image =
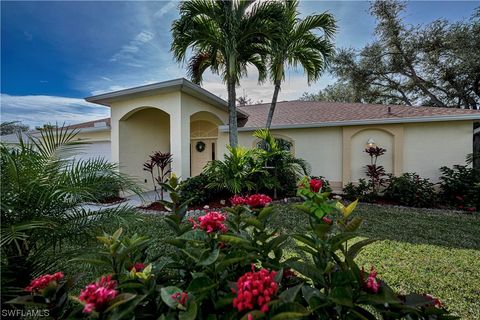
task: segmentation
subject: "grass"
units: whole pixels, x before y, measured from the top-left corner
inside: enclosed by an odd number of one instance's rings
[[[366,247],[357,258],[357,262],[367,269],[375,265],[381,278],[401,293],[412,292],[432,294],[441,299],[450,311],[464,319],[480,319],[480,245],[480,216],[469,215],[445,211],[411,208],[382,207],[373,205],[360,205],[355,213],[365,219],[360,231],[362,237],[382,239]],[[303,215],[290,206],[281,206],[279,214],[271,223],[286,232],[303,232],[307,221]]]

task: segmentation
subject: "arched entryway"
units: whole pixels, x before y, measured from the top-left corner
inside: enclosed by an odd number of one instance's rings
[[[170,143],[170,115],[160,109],[151,107],[145,107],[133,110],[121,118],[119,122],[119,164],[122,172],[136,178],[139,184],[143,185],[147,189],[152,189],[151,175],[143,169],[143,164],[148,160],[148,156],[154,151],[171,152]]]
[[[209,162],[218,158],[217,151],[218,127],[222,122],[217,116],[211,113],[202,111],[192,115],[190,119],[190,168],[191,176],[195,176],[200,174],[208,163]]]

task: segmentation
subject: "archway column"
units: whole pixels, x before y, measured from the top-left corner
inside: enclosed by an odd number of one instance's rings
[[[180,107],[170,114],[170,145],[172,156],[172,172],[176,175],[184,180],[190,177],[190,117],[182,112]]]

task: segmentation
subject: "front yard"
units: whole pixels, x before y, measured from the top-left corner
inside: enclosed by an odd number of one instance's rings
[[[430,293],[439,298],[455,314],[464,319],[480,319],[480,303],[478,299],[480,292],[480,216],[463,214],[437,210],[385,207],[373,205],[360,205],[354,214],[362,216],[365,220],[360,232],[363,237],[382,239],[366,247],[358,257],[358,263],[368,269],[374,265],[378,270],[380,277],[402,293],[409,292]],[[170,249],[162,240],[172,235],[162,217],[153,215],[143,215],[143,221],[129,227],[129,232],[137,232],[159,240],[148,250],[151,255],[161,254]],[[278,205],[280,213],[271,220],[271,226],[287,233],[303,231],[306,227],[307,219],[291,205]]]

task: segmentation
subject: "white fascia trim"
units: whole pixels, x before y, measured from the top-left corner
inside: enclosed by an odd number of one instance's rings
[[[469,115],[441,116],[418,117],[412,118],[406,118],[374,119],[362,120],[340,121],[335,121],[319,123],[303,124],[274,125],[269,129],[286,129],[309,128],[332,127],[353,126],[360,125],[387,124],[410,123],[432,122],[451,121],[474,120],[480,120],[480,114],[467,114]],[[237,131],[255,131],[264,127],[240,127]],[[228,132],[229,128],[226,124],[219,127],[220,132]]]

